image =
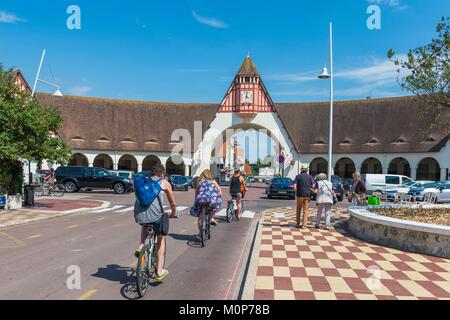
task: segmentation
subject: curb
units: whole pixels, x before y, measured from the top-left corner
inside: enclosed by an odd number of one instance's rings
[[[0,229],[29,223],[34,222],[52,219],[53,218],[65,216],[76,213],[83,214],[81,213],[86,213],[92,210],[96,210],[109,207],[111,203],[107,201],[95,200],[97,201],[101,201],[102,205],[98,206],[98,207],[74,209],[61,212],[59,211],[39,210],[40,213],[49,214],[55,214],[50,216],[37,217],[23,220],[7,222],[0,225]]]
[[[251,254],[248,260],[239,296],[238,298],[241,300],[254,300],[254,292],[256,281],[257,268],[258,264],[258,260],[260,249],[261,244],[262,232],[261,220],[263,220],[266,212],[268,210],[264,210],[261,214],[261,216],[257,223],[257,227],[256,228],[251,250]],[[269,209],[270,210],[274,209]]]

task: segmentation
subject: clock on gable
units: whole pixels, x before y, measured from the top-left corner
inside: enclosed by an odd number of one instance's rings
[[[241,91],[241,103],[253,103],[253,91]]]

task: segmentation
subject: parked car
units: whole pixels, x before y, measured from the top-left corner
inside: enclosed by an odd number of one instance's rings
[[[120,176],[126,178],[128,178],[132,183],[134,186],[134,180],[135,174],[133,171],[115,170],[109,170],[110,174],[113,175]]]
[[[58,167],[55,172],[55,176],[58,183],[62,183],[64,185],[66,192],[70,193],[79,191],[81,189],[111,189],[118,194],[122,194],[132,190],[133,186],[132,181],[129,179],[121,176],[111,175],[107,169],[100,168],[77,166],[68,166],[66,167]]]
[[[288,178],[273,178],[270,182],[266,190],[267,196],[270,200],[274,197],[287,197],[290,199],[295,199],[295,192],[293,183],[292,179]]]
[[[174,176],[171,176],[171,178],[170,182],[173,190],[181,190],[188,191],[191,184],[187,178],[188,177],[183,176],[179,176],[178,175]]]
[[[349,193],[353,190],[354,180],[352,179],[342,179],[342,182],[344,190],[344,196],[348,196]]]
[[[186,177],[189,183],[189,186],[192,188],[194,188],[194,178],[192,176],[188,176]]]
[[[418,182],[410,188],[409,192],[407,193],[412,196],[413,196],[414,200],[420,202],[424,201],[425,191],[427,189],[429,194],[432,191],[429,189],[435,189],[433,193],[438,193],[439,189],[439,188],[444,182],[437,181],[435,182]]]
[[[428,193],[437,195],[436,196],[436,203],[443,203],[450,202],[450,181],[445,181],[447,182],[440,183],[440,185],[434,188],[428,188],[424,189],[424,193],[425,195]]]
[[[366,193],[369,195],[373,194],[373,192],[378,192],[389,195],[390,194],[395,194],[396,192],[400,192],[407,193],[412,185],[415,184],[415,181],[406,176],[390,174],[362,174],[361,177],[362,182],[366,185]]]

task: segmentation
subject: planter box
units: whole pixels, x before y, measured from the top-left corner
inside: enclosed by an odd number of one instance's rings
[[[18,209],[22,208],[22,196],[20,195],[8,195],[6,201],[6,205],[5,209],[7,210],[11,210]]]

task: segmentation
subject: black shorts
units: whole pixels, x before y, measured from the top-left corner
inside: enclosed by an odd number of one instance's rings
[[[232,198],[242,199],[241,198],[243,197],[242,193],[232,193],[230,194]]]
[[[160,219],[152,223],[146,224],[141,224],[141,226],[146,227],[147,227],[151,226],[156,234],[156,235],[160,235],[167,236],[169,232],[169,217],[167,213],[164,213],[160,218]]]

